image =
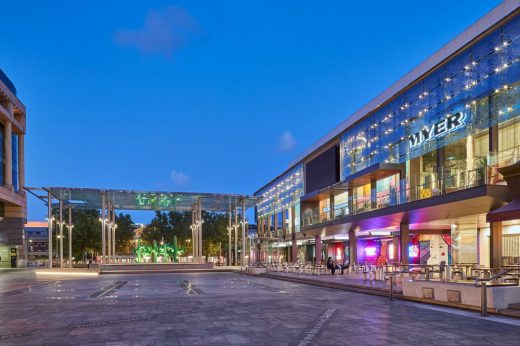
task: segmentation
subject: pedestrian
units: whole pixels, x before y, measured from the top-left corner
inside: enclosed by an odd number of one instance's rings
[[[333,262],[332,257],[328,257],[327,262],[327,269],[329,269],[330,270],[332,275],[336,274],[335,273],[335,267]]]

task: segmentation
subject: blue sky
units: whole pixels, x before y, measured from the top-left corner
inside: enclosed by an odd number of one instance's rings
[[[26,179],[28,186],[64,186],[156,190],[224,192],[250,194],[288,167],[289,161],[364,104],[497,5],[499,1],[442,0],[434,1],[221,1],[38,1],[19,0],[3,3],[0,28],[3,33],[0,66],[17,86],[19,99],[27,106]],[[46,211],[39,201],[29,198],[29,220],[43,220]],[[147,222],[151,216],[146,213],[133,213],[134,221]]]

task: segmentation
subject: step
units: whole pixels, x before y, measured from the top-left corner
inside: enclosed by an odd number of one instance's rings
[[[512,317],[520,318],[520,310],[514,309],[512,309],[508,308],[510,309],[505,309],[499,310],[499,314],[507,316]]]
[[[519,310],[520,312],[520,303],[513,303],[508,305],[508,309],[517,310]]]

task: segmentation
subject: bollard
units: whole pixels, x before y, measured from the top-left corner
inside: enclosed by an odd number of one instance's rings
[[[486,317],[487,315],[487,291],[486,282],[482,282],[481,285],[481,316]]]
[[[429,271],[430,273],[429,267],[426,267],[425,270],[425,274],[426,278],[424,279],[429,280],[430,278]]]

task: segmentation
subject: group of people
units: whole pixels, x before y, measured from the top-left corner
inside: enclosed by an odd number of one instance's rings
[[[344,270],[349,268],[349,261],[347,257],[343,263],[344,264],[335,264],[332,258],[333,257],[328,257],[327,262],[327,269],[330,270],[332,275],[336,275],[335,274],[336,269],[341,270],[341,273],[339,274],[343,275],[344,274]]]

